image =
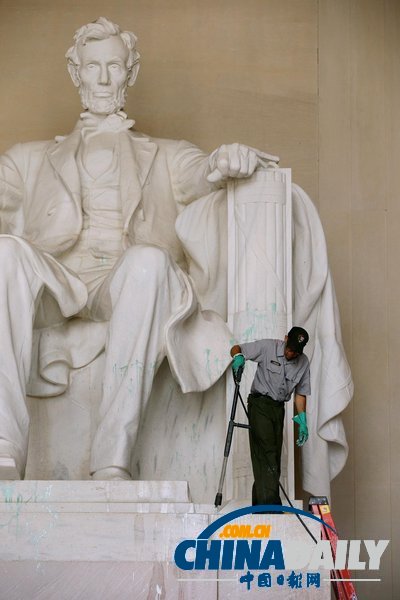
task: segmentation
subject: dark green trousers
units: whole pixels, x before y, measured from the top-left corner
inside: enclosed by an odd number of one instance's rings
[[[279,493],[279,483],[281,468],[281,454],[283,439],[283,432],[285,408],[283,402],[278,402],[267,396],[252,394],[248,395],[248,409],[250,430],[249,435],[251,457],[254,479],[252,494],[252,505],[269,504],[281,504]]]

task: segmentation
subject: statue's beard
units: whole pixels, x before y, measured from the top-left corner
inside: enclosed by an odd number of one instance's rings
[[[108,97],[97,97],[93,91],[82,84],[79,86],[79,92],[83,108],[84,108],[95,114],[109,115],[117,112],[123,108],[126,102],[127,89],[127,85],[119,87],[117,91]]]

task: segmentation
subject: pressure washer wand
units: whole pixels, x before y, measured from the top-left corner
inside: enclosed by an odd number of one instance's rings
[[[249,429],[251,427],[247,424],[236,423],[235,419],[238,397],[241,401],[244,409],[247,415],[247,413],[240,395],[240,383],[243,372],[243,367],[240,367],[237,371],[236,375],[234,374],[235,387],[230,418],[228,426],[224,451],[224,457],[221,472],[218,489],[215,499],[214,505],[217,507],[221,505],[222,501],[222,491],[226,473],[227,463],[231,447],[234,428],[239,427]]]

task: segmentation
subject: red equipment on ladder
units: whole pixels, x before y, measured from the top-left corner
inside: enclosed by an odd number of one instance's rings
[[[336,529],[331,513],[327,497],[319,496],[321,497],[310,497],[309,503],[309,507],[312,513],[325,523],[330,527],[321,526],[322,539],[330,541],[334,561],[336,561],[336,553],[338,537],[337,533],[334,533],[331,528]],[[348,569],[336,569],[331,571],[332,585],[337,600],[357,600],[357,595]]]

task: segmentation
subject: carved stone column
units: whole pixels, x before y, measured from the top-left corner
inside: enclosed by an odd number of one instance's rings
[[[291,170],[271,166],[257,171],[250,179],[230,181],[228,188],[228,323],[239,343],[265,338],[283,338],[292,325],[292,221],[291,198]],[[236,428],[227,475],[226,498],[242,498],[251,496],[252,473],[247,431]],[[284,442],[282,457],[282,482],[290,498],[294,500],[294,454],[292,416],[294,407],[291,401],[286,407]],[[241,385],[241,393],[245,403],[257,365],[248,361]],[[227,374],[227,415],[230,415],[234,387],[230,368]],[[239,404],[235,421],[247,422],[242,408]]]

